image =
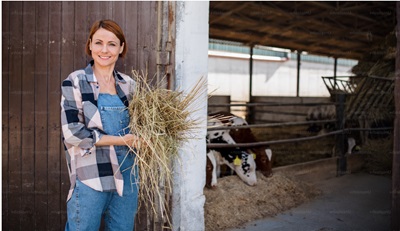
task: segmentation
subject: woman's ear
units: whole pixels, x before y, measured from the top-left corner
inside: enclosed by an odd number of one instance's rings
[[[124,48],[124,43],[122,43],[119,54],[121,54],[123,52]]]

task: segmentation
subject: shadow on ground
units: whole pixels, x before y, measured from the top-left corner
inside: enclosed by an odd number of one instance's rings
[[[351,174],[333,178],[316,183],[316,187],[322,190],[322,194],[318,196],[314,199],[297,207],[279,214],[277,216],[251,222],[236,228],[225,231],[327,231],[383,231],[390,230],[391,196],[390,192],[391,188],[391,178],[386,176],[373,175],[365,173],[354,173]]]

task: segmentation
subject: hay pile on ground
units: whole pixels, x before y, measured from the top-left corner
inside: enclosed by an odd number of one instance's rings
[[[224,230],[228,228],[233,228],[250,221],[276,215],[281,212],[297,206],[320,194],[320,191],[308,184],[291,179],[281,173],[277,173],[268,179],[260,173],[256,172],[258,180],[257,185],[253,187],[249,187],[236,176],[231,176],[220,178],[216,189],[205,189],[204,192],[206,198],[205,209],[205,231]]]
[[[393,136],[384,139],[372,140],[368,140],[362,148],[362,152],[363,151],[367,153],[366,163],[365,165],[366,171],[372,174],[381,175],[392,175],[393,146]]]

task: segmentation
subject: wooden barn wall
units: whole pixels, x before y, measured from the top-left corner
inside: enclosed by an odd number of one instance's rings
[[[107,18],[115,20],[124,30],[129,48],[127,57],[119,61],[117,69],[130,75],[132,69],[144,69],[148,64],[150,75],[155,71],[157,28],[157,2],[116,2],[112,1],[90,2],[49,2],[45,1],[35,2],[3,2],[2,2],[2,201],[2,230],[63,230],[66,218],[66,199],[69,183],[64,151],[61,143],[60,118],[60,84],[72,71],[85,67],[90,59],[83,51],[90,27],[95,20]]]

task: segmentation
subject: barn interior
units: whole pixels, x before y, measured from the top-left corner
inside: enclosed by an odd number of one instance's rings
[[[347,121],[355,121],[352,126],[365,128],[370,126],[370,122],[393,120],[394,104],[393,98],[396,42],[395,31],[396,19],[395,2],[374,1],[358,2],[343,2],[339,1],[319,2],[309,1],[305,2],[269,1],[228,2],[210,1],[209,38],[224,41],[238,42],[246,46],[253,47],[259,45],[289,49],[298,53],[305,52],[312,54],[332,57],[336,60],[342,58],[358,60],[358,64],[351,69],[354,76],[345,81],[336,78],[336,72],[331,79],[324,80],[331,95],[331,101],[335,103],[337,93],[344,93],[346,98],[345,108]],[[264,123],[262,114],[270,108],[260,106],[256,107],[247,106],[246,111],[246,118],[251,124]],[[263,102],[251,95],[251,85],[252,72],[250,67],[249,73],[250,79],[250,95],[248,105]],[[359,142],[365,142],[368,132],[361,132]],[[272,137],[265,134],[259,139],[264,140],[278,139],[276,135]],[[301,127],[299,133],[291,135],[295,136],[305,135]],[[383,121],[381,126],[391,126]],[[298,68],[300,68],[300,58],[298,58]],[[284,134],[282,138],[291,138]],[[280,128],[276,128],[281,132],[286,133]],[[252,66],[252,59],[250,58],[250,66]],[[365,122],[359,122],[361,118]]]
[[[335,74],[326,86],[331,94],[334,103],[338,94],[345,94],[345,117],[347,121],[356,121],[358,128],[369,128],[372,121],[394,121],[394,99],[393,95],[396,51],[396,2],[373,1],[359,2],[348,1],[306,2],[268,1],[230,2],[210,1],[209,30],[209,39],[238,42],[245,46],[252,48],[258,45],[283,48],[299,53],[304,52],[311,54],[333,57],[335,61],[339,58],[345,58],[358,60],[358,64],[352,68],[353,77],[343,83]],[[336,142],[334,135],[311,142],[298,142],[272,145],[274,167],[293,164],[331,157],[337,155],[335,148]],[[393,132],[390,130],[378,132],[360,132],[360,136],[381,135],[379,141],[373,140],[368,141],[358,138],[363,144],[358,151],[366,156],[363,169],[375,174],[386,174],[391,172],[392,162]],[[290,139],[315,135],[305,132],[304,126],[293,126],[289,127],[251,128],[260,141]],[[246,109],[246,119],[252,124],[262,123],[255,114],[263,112],[248,105]],[[233,225],[231,220],[224,223],[224,219],[218,219],[216,224],[206,218],[206,227],[218,227],[225,228]],[[296,187],[297,192],[316,192],[311,188],[301,190]],[[250,92],[249,105],[255,103],[256,97],[252,97]],[[379,126],[393,126],[393,124],[381,124]],[[234,186],[230,185],[230,192],[234,192]],[[240,193],[247,190],[243,188],[239,188]],[[249,75],[251,80],[252,75],[250,66]],[[273,184],[271,180],[260,178]],[[280,198],[285,201],[289,198]],[[214,209],[205,207],[210,211]],[[251,193],[249,188],[247,195]],[[251,67],[252,58],[249,62]]]

